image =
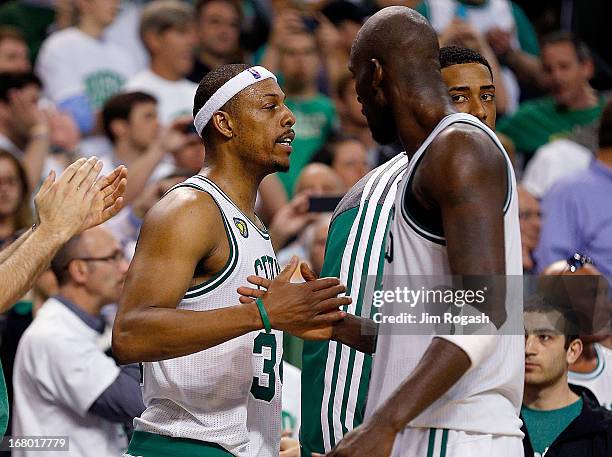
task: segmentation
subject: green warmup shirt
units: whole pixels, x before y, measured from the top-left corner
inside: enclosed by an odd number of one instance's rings
[[[552,97],[545,97],[525,102],[519,106],[518,110],[511,116],[503,119],[498,123],[498,131],[505,134],[511,138],[515,145],[517,150],[524,153],[528,156],[532,156],[538,148],[556,139],[567,137],[575,127],[592,124],[600,117],[605,101],[604,97],[600,97],[598,104],[594,107],[581,110],[568,110],[558,105]]]
[[[290,168],[288,172],[278,173],[279,177],[290,199],[293,195],[295,183],[301,171],[326,142],[337,122],[336,111],[332,100],[321,93],[314,97],[306,99],[292,98],[287,98],[285,103],[295,116],[296,122],[293,128],[296,135],[292,145],[292,152],[290,158]]]
[[[577,401],[570,405],[560,409],[544,411],[531,409],[525,406],[521,407],[521,415],[527,429],[534,453],[534,457],[542,457],[555,440],[582,411],[583,401],[581,397]]]
[[[338,277],[347,287],[347,292],[353,299],[353,303],[344,310],[355,315],[370,317],[371,301],[364,297],[367,282],[374,280],[374,287],[381,287],[386,237],[398,183],[407,168],[408,160],[406,154],[400,154],[371,172],[350,189],[336,209],[330,225],[321,277],[330,276]],[[335,341],[305,341],[302,354],[302,387],[300,440],[302,447],[302,457],[310,457],[312,452],[325,453],[338,443],[346,433],[362,423],[369,384],[372,357]]]

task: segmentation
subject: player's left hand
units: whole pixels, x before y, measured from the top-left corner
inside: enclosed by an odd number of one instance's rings
[[[249,282],[263,288],[254,288],[246,286],[240,286],[237,290],[240,296],[239,301],[244,304],[250,303],[258,298],[262,298],[265,293],[267,288],[265,284],[269,283],[269,280],[256,276],[249,276],[247,279]],[[330,340],[333,334],[333,325],[325,324],[320,327],[310,328],[294,335],[306,340]],[[317,280],[318,276],[312,271],[306,262],[301,262],[300,267],[300,273],[306,282]]]
[[[335,448],[324,456],[320,454],[312,453],[312,457],[389,457],[391,454],[396,434],[393,429],[383,424],[366,421],[360,426],[348,433],[338,444]]]

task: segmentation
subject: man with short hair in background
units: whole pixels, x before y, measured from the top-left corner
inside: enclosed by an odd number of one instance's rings
[[[587,46],[569,32],[556,32],[545,37],[542,42],[541,55],[545,78],[549,91],[548,96],[522,103],[514,114],[499,122],[499,131],[509,136],[515,144],[517,150],[530,158],[538,148],[555,139],[568,136],[574,127],[591,124],[596,121],[602,111],[604,99],[588,84],[593,75],[594,67],[590,52]]]
[[[129,92],[115,95],[105,105],[102,111],[102,120],[104,133],[113,145],[112,155],[104,157],[105,169],[111,169],[118,165],[125,165],[130,173],[130,180],[126,191],[125,200],[128,205],[136,199],[150,180],[156,180],[171,173],[174,168],[171,163],[171,155],[178,155],[193,139],[186,133],[192,121],[191,116],[185,116],[178,118],[166,127],[160,128],[156,98],[144,92]],[[203,161],[203,149],[200,144],[201,155]]]
[[[32,70],[27,44],[23,36],[19,30],[10,26],[2,25],[0,28],[0,72],[20,72],[18,73],[28,72]]]
[[[69,240],[50,263],[60,287],[58,295],[47,300],[22,338],[18,348],[14,370],[14,411],[13,432],[14,436],[68,436],[71,455],[105,457],[120,455],[127,443],[121,424],[128,424],[144,410],[140,388],[140,373],[137,365],[120,366],[99,347],[99,339],[105,328],[105,322],[100,313],[104,306],[118,301],[128,267],[119,243],[106,229],[96,226]],[[39,454],[14,448],[13,455],[19,457]]]
[[[609,451],[612,444],[612,415],[598,404],[592,393],[586,388],[568,384],[569,365],[578,360],[584,345],[577,335],[578,327],[575,314],[569,307],[564,309],[560,303],[551,303],[547,298],[549,284],[540,290],[544,297],[525,307],[525,387],[521,417],[524,424],[522,429],[525,434],[523,442],[526,457],[584,456],[599,457],[609,456]]]
[[[375,276],[378,283],[382,278],[382,264],[385,246],[384,240],[391,215],[391,203],[395,199],[398,183],[408,168],[408,157],[402,153],[373,170],[349,190],[336,209],[332,217],[321,276],[337,276],[351,286],[355,300],[347,312],[366,317],[370,316],[369,305],[358,292],[365,286],[364,282],[368,275]],[[372,357],[337,341],[305,341],[302,356],[303,381],[302,386],[302,427],[300,437],[303,457],[310,457],[311,453],[329,451],[349,432],[363,422],[372,365]],[[496,120],[495,91],[492,72],[487,60],[474,50],[453,46],[441,48],[439,56],[442,76],[457,111],[471,113],[494,130]],[[360,220],[372,205],[376,207],[368,211],[379,215],[376,224],[360,224]],[[377,195],[375,203],[368,202],[364,195],[365,191],[370,196]],[[349,272],[360,268],[362,273],[350,277]]]
[[[29,189],[34,189],[38,184],[42,174],[43,167],[48,155],[51,144],[51,134],[47,118],[38,107],[41,90],[41,81],[32,73],[13,74],[9,73],[0,73],[0,149],[6,150],[21,161],[26,172]]]
[[[194,58],[193,69],[187,78],[197,84],[208,72],[224,64],[241,62],[240,37],[242,14],[241,4],[235,0],[198,0],[195,4],[195,11],[197,27],[196,31],[198,40],[196,52]]]
[[[549,190],[542,201],[543,222],[539,244],[534,254],[538,271],[556,261],[568,258],[577,251],[591,258],[599,270],[609,278],[612,273],[612,222],[610,216],[612,212],[612,151],[612,100],[607,102],[601,116],[599,135],[599,150],[587,169],[563,178]]]
[[[150,67],[138,73],[128,81],[125,87],[125,91],[142,91],[153,95],[158,101],[159,118],[162,125],[167,125],[177,118],[191,113],[193,100],[198,85],[186,79],[193,67],[193,51],[196,44],[196,33],[193,8],[184,2],[177,0],[159,0],[146,5],[143,10],[140,25],[140,36],[151,57]]]

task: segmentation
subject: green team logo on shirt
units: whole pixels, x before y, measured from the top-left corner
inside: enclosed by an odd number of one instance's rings
[[[255,275],[263,277],[270,280],[274,279],[280,272],[280,268],[278,263],[276,259],[270,256],[265,255],[256,260],[254,264]]]
[[[90,74],[85,79],[85,92],[92,106],[96,109],[102,107],[105,102],[113,95],[120,91],[125,82],[125,78],[117,72],[110,70],[101,70]]]
[[[240,233],[244,238],[248,238],[248,227],[245,221],[239,218],[235,217],[234,216],[233,220]]]

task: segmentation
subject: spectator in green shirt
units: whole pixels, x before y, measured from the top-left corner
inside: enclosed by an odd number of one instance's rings
[[[542,300],[526,306],[524,315],[525,323],[525,386],[521,416],[523,423],[525,457],[583,456],[600,457],[608,456],[612,438],[612,415],[598,404],[594,396],[588,389],[568,384],[569,365],[577,360],[583,349],[582,341],[578,337],[577,318],[571,308],[560,306],[563,304],[549,302],[546,286],[541,286]],[[555,282],[549,282],[547,286],[553,286]]]
[[[533,155],[536,149],[554,139],[567,137],[575,127],[591,124],[599,118],[603,107],[604,101],[591,86],[589,82],[593,75],[594,67],[588,47],[568,32],[557,32],[545,38],[542,44],[542,60],[546,82],[549,92],[548,96],[523,103],[513,115],[500,121],[498,125],[499,131],[509,136],[515,144],[517,150],[523,153],[529,158]]]
[[[317,91],[317,78],[321,62],[314,35],[308,32],[302,32],[288,36],[280,51],[279,69],[284,77],[283,89],[287,97],[285,104],[292,111],[296,118],[296,122],[294,128],[296,136],[292,144],[293,149],[290,158],[290,168],[288,172],[280,173],[279,176],[290,199],[293,195],[295,183],[300,172],[315,154],[326,142],[336,123],[336,112],[332,99]]]

